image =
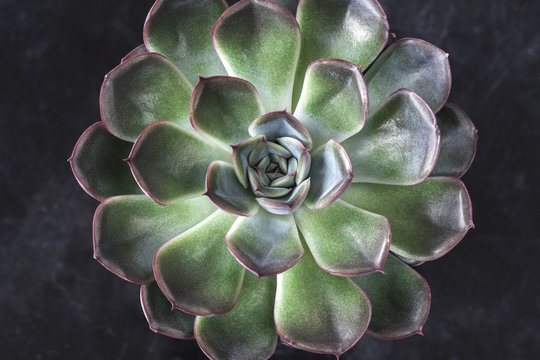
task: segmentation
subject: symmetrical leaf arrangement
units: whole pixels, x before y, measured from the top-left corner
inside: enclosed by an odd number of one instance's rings
[[[102,121],[90,126],[78,141],[69,162],[78,181],[89,194],[101,201],[94,218],[94,257],[114,274],[141,286],[141,301],[152,330],[180,339],[195,338],[204,352],[212,359],[264,359],[272,356],[278,339],[297,348],[339,356],[356,343],[365,331],[378,338],[397,339],[420,333],[430,308],[430,290],[425,280],[411,267],[443,256],[459,242],[473,225],[470,198],[460,178],[468,168],[475,154],[476,131],[464,111],[447,102],[451,81],[448,54],[422,40],[406,38],[386,46],[389,34],[386,16],[376,0],[244,0],[230,7],[222,0],[158,0],[150,11],[144,29],[144,43],[125,57],[120,65],[105,76],[100,99]]]

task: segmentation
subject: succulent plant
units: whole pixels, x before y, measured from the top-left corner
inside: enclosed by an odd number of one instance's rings
[[[77,143],[70,161],[75,177],[86,191],[101,202],[96,211],[93,229],[95,258],[110,271],[140,286],[143,310],[152,330],[176,338],[195,338],[210,359],[265,359],[272,355],[278,341],[313,352],[340,355],[355,344],[364,333],[387,339],[397,339],[420,333],[429,311],[431,294],[427,282],[411,267],[443,256],[459,242],[473,225],[470,198],[460,179],[474,158],[477,132],[464,111],[447,102],[451,81],[448,54],[422,40],[406,38],[387,45],[389,34],[386,16],[376,0],[243,0],[229,7],[221,0],[158,0],[150,11],[144,29],[144,43],[130,53],[105,77],[100,98],[102,121],[89,126]]]

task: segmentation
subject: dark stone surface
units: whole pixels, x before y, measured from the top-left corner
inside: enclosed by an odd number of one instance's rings
[[[0,270],[4,280],[0,294],[0,343],[4,359],[205,359],[195,342],[170,339],[150,332],[139,307],[138,288],[114,276],[92,259],[91,221],[96,202],[81,191],[65,161],[82,131],[99,119],[98,94],[103,75],[142,40],[141,29],[152,0],[38,1],[3,0],[0,5],[0,28],[3,38],[1,61],[0,202]],[[393,31],[399,36],[421,37],[449,52],[453,75],[453,88],[450,100],[462,106],[476,123],[480,137],[477,158],[464,180],[472,196],[476,227],[459,246],[444,258],[418,268],[430,283],[433,295],[431,315],[424,329],[425,335],[392,342],[365,337],[342,359],[528,359],[540,357],[540,336],[537,329],[540,312],[539,258],[540,254],[538,147],[540,143],[539,99],[540,79],[540,36],[537,25],[540,3],[536,0],[507,1],[443,0],[382,0]],[[306,353],[279,345],[274,359],[329,359],[333,357]]]

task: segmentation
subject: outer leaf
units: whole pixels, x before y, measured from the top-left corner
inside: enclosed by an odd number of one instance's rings
[[[206,195],[219,207],[224,210],[233,214],[245,216],[250,216],[254,215],[259,207],[252,193],[247,190],[239,183],[236,175],[233,166],[228,163],[220,161],[215,161],[210,164],[207,172],[206,181]]]
[[[227,4],[222,0],[158,0],[153,6],[148,15],[143,32],[145,44],[152,51],[163,54],[173,61],[182,71],[192,84],[196,84],[198,76],[224,75],[226,72],[212,46],[211,33],[214,24],[222,13],[227,8]]]
[[[249,127],[249,133],[251,136],[264,135],[267,140],[274,141],[282,137],[291,137],[300,141],[303,145],[309,149],[312,147],[312,140],[309,133],[296,118],[286,111],[278,111],[265,114],[259,117],[252,122]]]
[[[422,328],[429,314],[431,296],[430,289],[425,279],[409,266],[390,254],[384,266],[384,274],[375,274],[352,278],[367,294],[371,302],[372,308],[372,317],[368,329],[369,334],[382,339],[398,339],[422,333]]]
[[[252,121],[263,113],[263,108],[256,89],[253,85],[239,78],[220,76],[200,79],[193,92],[190,105],[192,126],[198,131],[216,140],[229,151],[230,145],[239,143],[249,137],[248,126]]]
[[[346,351],[358,341],[365,331],[369,323],[371,312],[370,304],[366,294],[348,278],[335,276],[322,271],[315,262],[310,252],[306,249],[305,255],[295,266],[277,276],[277,285],[274,315],[277,331],[283,340],[294,347],[320,353],[334,354],[338,356]]]
[[[154,272],[157,283],[165,295],[176,308],[191,314],[206,316],[226,313],[232,309],[239,295],[244,275],[244,270],[230,254],[223,239],[236,217],[219,210],[204,221],[165,244],[156,254],[154,262]]]
[[[442,256],[452,249],[464,236],[473,225],[472,220],[472,209],[470,199],[466,189],[462,182],[453,178],[437,177],[428,179],[422,183],[412,186],[393,186],[357,183],[352,185],[348,191],[342,195],[342,199],[358,207],[387,216],[392,226],[392,238],[391,251],[408,259],[422,261],[433,260]]]
[[[215,25],[213,32],[214,46],[229,75],[240,77],[252,83],[258,90],[266,111],[273,111],[291,108],[291,101],[294,78],[300,47],[300,31],[296,21],[289,11],[270,1],[264,0],[243,0],[229,8],[223,14]]]
[[[113,135],[128,141],[134,141],[146,126],[158,120],[169,120],[185,126],[189,125],[189,101],[192,91],[192,87],[174,64],[161,55],[154,53],[146,53],[131,58],[122,63],[105,76],[100,95],[101,116],[106,127]]]
[[[232,254],[249,270],[258,276],[266,276],[278,274],[292,267],[303,255],[304,251],[302,247],[294,219],[292,215],[275,215],[261,209],[253,216],[248,218],[238,218],[228,232],[226,237],[227,245]]]
[[[135,142],[128,161],[138,183],[150,197],[160,204],[167,204],[202,195],[205,190],[205,183],[206,171],[210,162],[217,159],[229,160],[230,156],[218,146],[205,139],[201,136],[183,127],[168,121],[160,121],[148,126]]]
[[[447,175],[448,176],[461,177],[469,168],[475,156],[477,139],[478,138],[477,131],[472,122],[465,112],[455,104],[447,103],[437,114],[437,120],[441,133],[441,140],[440,151],[436,165],[431,174],[433,176]]]
[[[377,108],[387,96],[401,88],[406,88],[415,92],[426,101],[435,114],[443,106],[449,95],[451,84],[451,77],[448,54],[431,44],[422,40],[406,38],[395,42],[387,48],[368,71],[364,77],[367,85],[369,96],[369,113]]]
[[[316,0],[302,0],[298,8],[297,18],[300,25],[302,37],[302,46],[295,86],[295,101],[299,98],[306,69],[311,62],[318,59],[331,58],[342,59],[363,67],[367,68],[385,46],[388,38],[388,23],[384,12],[376,0],[346,0],[338,1]]]
[[[276,285],[274,277],[259,279],[252,275],[246,274],[239,299],[234,309],[224,315],[213,317],[197,317],[195,324],[195,331],[198,344],[208,357],[212,359],[227,359],[236,360],[267,359],[274,353],[277,342],[277,336],[273,320],[273,313],[274,297]]]
[[[100,201],[108,197],[123,194],[137,194],[141,192],[127,165],[122,161],[129,153],[132,144],[116,138],[107,131],[102,122],[97,122],[92,125],[81,135],[74,148],[72,155],[68,160],[70,164],[75,177],[83,189],[90,195]]]
[[[175,309],[171,310],[171,304],[163,294],[155,282],[141,286],[140,295],[142,308],[151,330],[158,333],[171,337],[181,339],[194,339],[193,329],[195,318],[194,316]]]
[[[324,270],[335,275],[348,276],[356,276],[382,270],[384,263],[389,251],[391,234],[389,222],[385,217],[362,210],[341,200],[338,200],[321,210],[310,210],[305,207],[300,208],[294,215],[297,224],[317,264]]]
[[[214,205],[203,196],[165,207],[157,204],[145,195],[129,195],[109,198],[98,207],[95,214],[93,227],[94,245],[94,257],[109,270],[123,278],[136,283],[147,283],[154,280],[152,266],[154,254],[166,242],[199,223],[215,211]]]
[[[128,53],[121,61],[122,63],[130,59],[131,58],[141,54],[146,53],[149,51],[143,43],[142,45],[140,45]]]
[[[334,138],[341,141],[360,131],[364,124],[367,115],[368,101],[367,90],[359,68],[353,64],[342,60],[326,59],[315,61],[308,67],[302,93],[294,114],[307,129],[313,138],[313,148],[316,149],[328,140]]]
[[[410,185],[421,182],[429,175],[435,164],[439,148],[440,138],[435,116],[428,105],[415,93],[406,89],[402,89],[388,97],[370,117],[362,131],[345,141],[342,145],[350,156],[356,175],[352,182],[369,182],[385,184]]]
[[[271,0],[274,2],[284,7],[288,10],[294,15],[296,14],[297,9],[299,1],[300,0]]]
[[[336,140],[332,139],[312,153],[312,158],[310,174],[312,184],[311,189],[306,199],[306,205],[312,209],[320,209],[328,205],[340,196],[349,186],[354,175],[351,162],[346,152],[343,148]]]

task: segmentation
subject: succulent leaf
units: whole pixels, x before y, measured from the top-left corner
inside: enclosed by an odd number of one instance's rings
[[[152,267],[154,254],[163,244],[199,223],[214,212],[215,208],[211,202],[203,196],[169,206],[162,206],[157,204],[151,199],[144,195],[126,195],[108,198],[97,208],[94,218],[93,228],[94,244],[94,257],[109,270],[121,277],[135,283],[147,283],[154,280]]]
[[[360,69],[353,64],[342,60],[330,59],[313,61],[307,69],[301,95],[295,110],[294,114],[310,133],[313,140],[313,148],[316,149],[331,138],[341,141],[353,135],[362,129],[366,118],[368,105],[368,93]]]
[[[257,197],[256,200],[262,208],[271,213],[281,215],[290,214],[296,211],[304,202],[310,189],[311,184],[310,177],[303,181],[303,182],[296,186],[292,192],[290,192],[288,196],[279,198],[273,198]]]
[[[233,166],[228,163],[221,161],[213,161],[208,168],[206,178],[206,194],[214,204],[223,210],[233,214],[244,216],[253,216],[259,207],[252,193],[244,188],[237,180]]]
[[[129,166],[122,161],[129,154],[132,144],[117,138],[108,132],[102,122],[97,122],[92,125],[81,135],[74,148],[72,155],[69,159],[70,164],[75,177],[83,189],[90,195],[100,201],[111,196],[127,194],[138,194],[142,192],[129,170]]]
[[[311,149],[312,145],[312,140],[309,133],[297,119],[286,111],[279,111],[265,114],[259,117],[252,122],[249,127],[249,133],[251,136],[264,135],[267,140],[275,141],[279,138],[286,137],[293,138],[299,140],[306,148]]]
[[[330,205],[320,210],[311,210],[306,207],[301,207],[294,215],[297,224],[317,264],[324,270],[334,275],[347,276],[356,276],[381,271],[389,251],[391,234],[389,222],[385,217],[365,211],[338,199]]]
[[[194,128],[201,133],[217,141],[230,151],[230,145],[238,143],[249,137],[247,129],[252,121],[263,113],[263,108],[256,89],[253,85],[242,79],[224,76],[201,78],[195,87],[192,95],[190,108],[191,112],[191,122]]]
[[[233,150],[233,166],[238,179],[242,185],[246,188],[248,188],[248,177],[247,168],[249,167],[249,163],[248,158],[252,151],[262,140],[264,138],[262,134],[248,139],[242,142],[237,145],[232,146]]]
[[[215,23],[223,11],[227,8],[227,4],[222,0],[158,0],[153,6],[149,13],[145,24],[143,33],[145,44],[150,51],[161,53],[174,62],[192,84],[196,84],[198,76],[225,75],[226,72],[215,51],[212,44],[211,31]]]
[[[127,54],[122,58],[121,63],[122,63],[138,55],[149,52],[145,45],[143,44],[142,44],[135,48]]]
[[[341,355],[356,343],[364,333],[370,320],[371,310],[369,300],[363,291],[348,278],[335,276],[321,270],[315,262],[309,250],[305,248],[305,254],[295,266],[285,272],[277,275],[277,284],[274,317],[278,333],[285,342],[295,347],[314,352]]]
[[[236,360],[267,359],[274,353],[277,343],[277,335],[273,320],[273,310],[276,281],[274,277],[270,277],[259,279],[253,275],[246,273],[242,287],[242,291],[234,308],[226,314],[212,317],[197,317],[195,324],[195,333],[198,344],[208,357],[212,359],[227,359]]]
[[[370,113],[380,105],[387,96],[402,88],[407,88],[417,93],[432,109],[436,114],[446,102],[451,88],[451,75],[448,54],[435,46],[425,41],[417,39],[406,38],[395,42],[386,49],[365,74],[365,79],[369,94],[369,109]]]
[[[159,287],[174,307],[190,314],[208,316],[225,313],[231,310],[236,302],[240,292],[245,270],[234,258],[229,252],[224,240],[226,234],[237,217],[219,210],[202,222],[163,245],[155,255],[154,264],[154,274]]]
[[[441,134],[440,152],[435,167],[431,173],[431,176],[448,176],[459,177],[463,176],[470,166],[475,156],[477,139],[478,138],[477,131],[472,122],[465,112],[455,104],[447,103],[436,115],[438,124]]]
[[[307,67],[313,61],[320,59],[330,58],[343,59],[366,69],[386,45],[388,37],[388,23],[384,12],[376,0],[347,0],[339,1],[317,0],[302,0],[298,7],[297,16],[302,36],[302,48],[296,78],[294,96],[295,102],[299,98]]]
[[[213,34],[214,46],[229,75],[242,78],[252,83],[258,90],[266,111],[276,111],[291,107],[291,101],[294,79],[300,48],[300,32],[297,22],[290,12],[273,2],[264,0],[242,0],[225,11],[214,27]]]
[[[195,320],[195,316],[188,314],[176,309],[171,310],[171,304],[161,291],[155,281],[141,286],[140,295],[142,308],[151,330],[158,333],[171,337],[181,339],[194,339],[193,329]]]
[[[353,182],[367,182],[398,185],[411,185],[421,182],[428,177],[436,162],[439,149],[440,138],[435,116],[426,102],[412,91],[405,89],[401,89],[388,97],[369,117],[362,131],[343,142],[343,146],[349,155],[352,163],[355,174]]]
[[[206,169],[213,160],[230,160],[230,155],[219,146],[213,143],[196,133],[169,121],[161,121],[150,125],[141,134],[134,145],[128,160],[132,171],[140,187],[159,204],[170,204],[182,200],[202,195],[205,190]]]
[[[331,139],[312,153],[312,163],[309,175],[311,178],[311,188],[307,197],[305,203],[310,209],[320,209],[328,205],[340,196],[349,186],[353,177],[352,165],[346,152],[340,144],[335,140]]]
[[[260,208],[255,215],[248,218],[244,217],[239,217],[226,235],[227,246],[233,255],[249,270],[258,276],[266,276],[278,274],[290,268],[302,257],[304,252],[300,240],[293,216],[289,214],[283,215],[275,215]]]
[[[392,235],[391,252],[409,259],[422,261],[433,260],[442,256],[459,243],[469,229],[473,227],[472,218],[472,210],[469,196],[463,183],[457,179],[444,177],[435,177],[413,186],[396,186],[360,183],[353,184],[341,198],[354,205],[372,212],[387,216],[392,226]]]
[[[372,308],[372,315],[368,330],[369,334],[382,339],[398,339],[422,333],[422,328],[429,314],[431,296],[430,289],[425,279],[410,267],[391,254],[389,254],[384,266],[384,273],[379,273],[352,278],[366,293],[370,300]]]
[[[128,141],[134,141],[145,127],[158,120],[169,120],[185,126],[189,126],[189,101],[193,88],[176,66],[162,55],[155,53],[144,53],[129,59],[122,63],[106,75],[101,89],[100,102],[102,120],[109,131],[118,138]]]
[[[296,15],[297,8],[298,6],[299,0],[271,0],[274,2],[282,6],[288,10],[294,15]]]

